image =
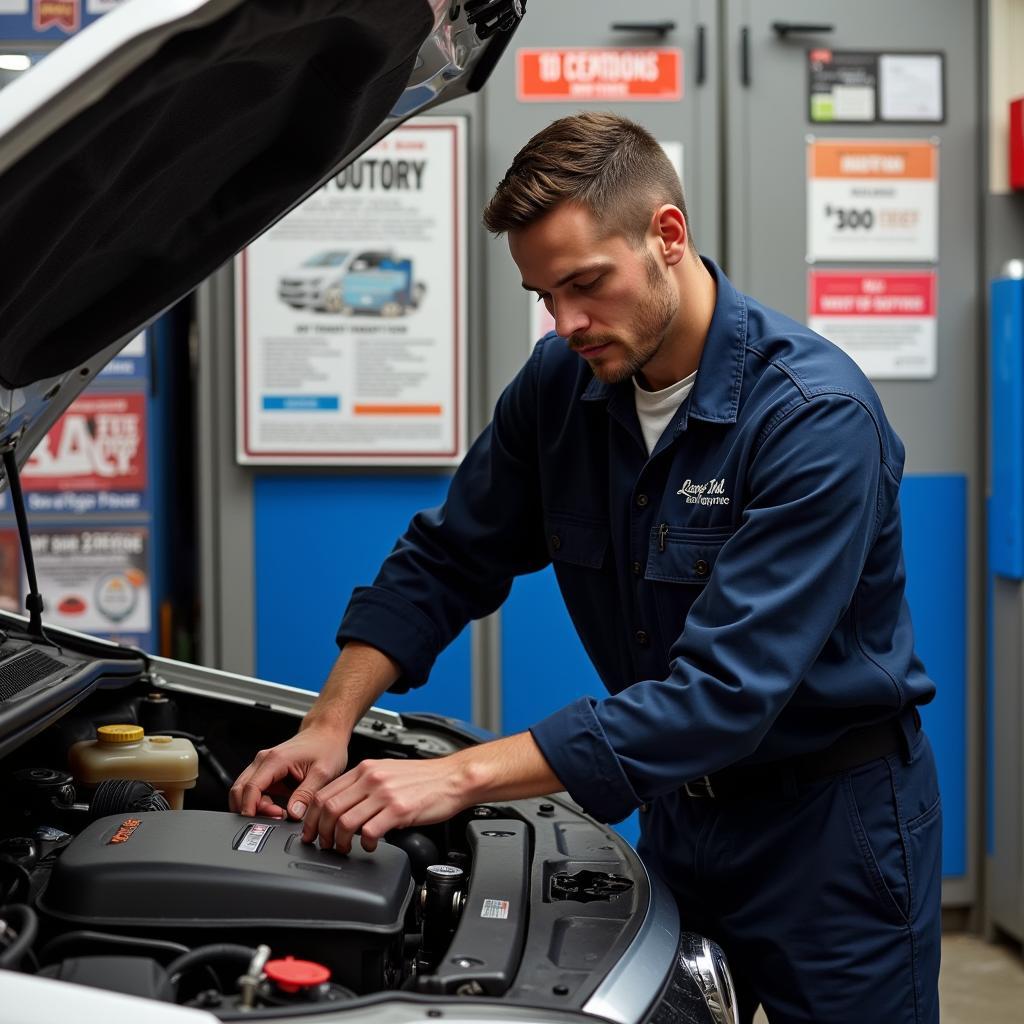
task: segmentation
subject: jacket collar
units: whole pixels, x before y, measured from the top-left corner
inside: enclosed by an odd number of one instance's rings
[[[737,421],[742,384],[747,333],[747,304],[744,295],[735,288],[721,269],[711,260],[702,256],[702,260],[715,280],[717,293],[715,307],[704,345],[693,390],[684,404],[676,421],[676,433],[685,428],[688,416],[710,422],[733,423]],[[609,399],[611,404],[624,413],[626,406],[635,404],[631,379],[615,384],[608,384],[594,377],[582,393],[581,400],[590,401]]]

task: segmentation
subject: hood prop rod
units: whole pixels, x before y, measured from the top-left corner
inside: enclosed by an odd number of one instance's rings
[[[8,447],[3,452],[3,465],[8,482],[15,513],[29,587],[29,593],[26,599],[26,608],[30,614],[29,633],[48,643],[42,624],[43,599],[39,591],[24,500],[14,447]]]

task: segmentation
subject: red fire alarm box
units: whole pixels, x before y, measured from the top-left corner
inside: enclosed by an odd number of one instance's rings
[[[1009,168],[1010,188],[1017,190],[1024,190],[1024,96],[1010,102],[1009,157]]]

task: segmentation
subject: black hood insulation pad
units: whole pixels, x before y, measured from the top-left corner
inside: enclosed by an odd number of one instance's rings
[[[247,0],[213,23],[179,33],[87,110],[50,136],[0,176],[0,237],[5,241],[7,271],[0,278],[0,384],[19,388],[83,365],[112,341],[129,334],[187,293],[325,179],[387,117],[409,79],[420,45],[433,28],[433,12],[424,0]]]

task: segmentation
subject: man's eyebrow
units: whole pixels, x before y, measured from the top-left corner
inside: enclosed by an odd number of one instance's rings
[[[555,283],[554,287],[558,287],[580,276],[597,271],[606,270],[610,267],[610,263],[601,262],[582,267],[572,271],[561,278]],[[522,282],[522,286],[525,290],[539,292],[544,290],[541,288]]]

